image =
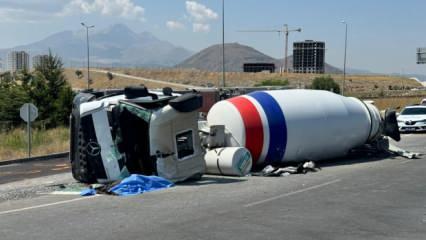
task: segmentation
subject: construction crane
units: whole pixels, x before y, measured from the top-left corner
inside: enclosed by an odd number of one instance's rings
[[[283,29],[271,30],[247,30],[237,31],[240,32],[275,32],[279,34],[283,33],[284,35],[285,33],[285,48],[284,65],[283,67],[285,72],[288,73],[288,41],[289,33],[292,32],[301,32],[302,30],[302,28],[289,29],[288,24],[284,24],[283,27]]]

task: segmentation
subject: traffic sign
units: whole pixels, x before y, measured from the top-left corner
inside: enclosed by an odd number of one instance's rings
[[[26,122],[33,122],[38,116],[38,110],[36,106],[34,104],[30,103],[25,103],[20,109],[20,117]]]

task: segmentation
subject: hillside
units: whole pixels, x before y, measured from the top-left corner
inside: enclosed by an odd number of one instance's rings
[[[276,67],[279,68],[283,65],[283,59],[275,59],[251,47],[235,43],[225,44],[225,67],[227,72],[242,72],[243,63],[251,63],[255,62],[264,63],[275,63]],[[176,66],[178,68],[182,68],[195,69],[214,72],[218,72],[222,71],[222,44],[217,44],[200,51]],[[341,73],[340,69],[337,68],[326,63],[325,68],[326,73]],[[288,61],[289,68],[291,69],[293,60],[291,55]]]
[[[157,38],[149,32],[136,33],[123,24],[117,24],[105,29],[96,30],[90,31],[90,49],[91,61],[93,66],[127,66],[164,67],[173,66],[190,56],[193,53],[181,47],[177,47],[169,42],[161,40]],[[32,55],[39,54],[46,54],[50,48],[56,54],[62,57],[66,65],[71,66],[84,66],[86,59],[86,34],[85,30],[75,32],[67,31],[54,34],[42,40],[26,45],[18,46],[11,49],[4,49],[0,50],[0,57],[4,58],[9,51],[14,50],[23,50],[28,52]]]

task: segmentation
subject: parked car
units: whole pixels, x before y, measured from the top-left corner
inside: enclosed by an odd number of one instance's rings
[[[415,132],[426,131],[426,105],[415,105],[413,106],[408,106],[403,109],[399,115],[397,119],[400,132]]]
[[[422,100],[420,104],[422,105],[426,105],[426,98]]]

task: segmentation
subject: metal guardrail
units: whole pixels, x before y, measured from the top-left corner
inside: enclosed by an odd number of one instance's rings
[[[36,161],[45,161],[60,158],[64,158],[69,156],[69,152],[65,152],[61,153],[56,153],[47,155],[31,157],[30,158],[14,159],[10,160],[0,161],[0,166],[10,165],[11,164],[24,163]]]

